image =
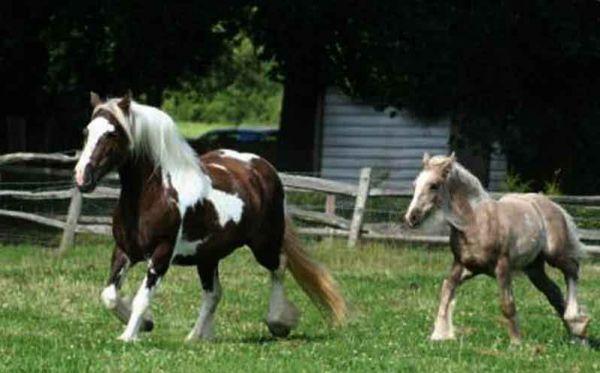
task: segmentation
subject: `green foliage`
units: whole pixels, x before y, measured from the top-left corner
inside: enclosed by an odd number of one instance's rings
[[[570,345],[562,324],[544,297],[522,276],[516,276],[514,286],[524,339],[521,346],[510,346],[498,303],[496,282],[484,275],[469,281],[458,292],[454,318],[458,341],[433,343],[428,340],[437,308],[440,286],[453,257],[446,247],[434,250],[421,246],[401,246],[393,244],[368,244],[359,250],[347,250],[344,241],[308,243],[309,250],[331,270],[351,304],[352,316],[349,324],[339,329],[327,328],[315,308],[288,275],[286,286],[290,298],[302,311],[301,323],[288,339],[271,339],[263,320],[268,308],[269,274],[257,264],[248,250],[238,250],[219,267],[224,294],[216,315],[216,342],[185,344],[184,339],[198,315],[200,288],[195,268],[172,267],[162,282],[153,300],[154,331],[142,334],[140,342],[126,345],[116,339],[125,327],[104,308],[99,298],[108,273],[111,242],[106,241],[80,245],[59,260],[47,250],[28,246],[0,246],[0,280],[2,287],[0,306],[0,367],[7,372],[63,371],[70,372],[90,371],[107,372],[122,371],[323,372],[403,372],[407,371],[458,372],[484,371],[547,372],[562,371],[591,372],[600,369],[597,350]],[[600,275],[593,264],[583,262],[579,295],[591,316],[600,313],[600,299],[596,296],[600,283]],[[123,290],[127,296],[135,292],[145,273],[145,266],[139,265],[131,270]],[[600,331],[600,324],[592,322],[588,334],[596,337]],[[562,277],[550,269],[548,274],[562,284]]]
[[[501,190],[505,192],[524,193],[532,191],[531,186],[531,181],[524,181],[520,175],[512,171],[508,171],[506,175],[505,179],[501,186]]]
[[[544,182],[544,186],[543,190],[546,195],[561,195],[563,194],[561,188],[560,182],[559,179],[561,172],[560,168],[559,170],[554,171],[554,177],[550,180]]]
[[[600,186],[596,168],[589,166],[600,164],[600,153],[594,150],[600,140],[600,100],[600,75],[596,72],[600,63],[600,1],[549,2],[540,0],[525,2],[489,1],[467,2],[409,0],[405,1],[389,0],[347,3],[342,6],[332,0],[298,2],[284,1],[262,3],[253,15],[253,35],[266,49],[266,57],[277,59],[280,75],[286,78],[303,74],[308,64],[320,64],[322,84],[335,84],[351,95],[386,106],[391,105],[411,111],[421,117],[451,117],[470,144],[490,151],[494,142],[499,141],[512,168],[532,183],[534,189],[541,189],[544,181],[551,180],[553,170],[564,169],[562,186],[568,192],[598,191]]]
[[[272,62],[262,62],[258,57],[259,50],[254,47],[248,38],[240,36],[231,43],[229,52],[224,54],[217,59],[205,76],[183,83],[181,89],[166,91],[163,103],[163,109],[175,116],[178,120],[242,124],[274,124],[278,123],[282,94],[282,89],[281,85],[268,79],[268,75],[273,66]]]

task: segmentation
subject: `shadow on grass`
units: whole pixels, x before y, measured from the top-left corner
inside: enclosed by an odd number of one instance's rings
[[[311,342],[311,343],[323,341],[330,339],[330,335],[316,335],[298,334],[294,334],[285,338],[277,338],[272,336],[258,335],[250,336],[239,339],[220,339],[219,342],[227,342],[229,343],[234,342],[248,344],[252,344],[263,345],[272,343],[289,342]]]
[[[598,351],[600,351],[600,338],[594,337],[589,337],[588,340],[588,347],[593,350]]]

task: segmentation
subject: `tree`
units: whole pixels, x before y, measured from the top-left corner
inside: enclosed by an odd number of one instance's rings
[[[510,166],[539,188],[543,181],[553,178],[557,169],[562,169],[564,189],[572,191],[599,190],[600,184],[596,169],[588,166],[600,163],[600,154],[591,150],[600,139],[597,126],[599,109],[600,77],[597,70],[600,65],[600,3],[596,1],[549,2],[540,0],[523,2],[509,1],[463,1],[419,0],[370,2],[355,0],[342,4],[332,1],[298,3],[287,1],[262,3],[255,15],[255,37],[280,64],[284,81],[291,82],[297,74],[305,74],[292,84],[308,85],[307,81],[336,84],[353,96],[406,109],[422,117],[450,116],[459,130],[454,140],[456,146],[467,141],[488,154],[494,141],[499,141],[508,157]],[[284,98],[282,121],[284,127],[286,103]],[[310,90],[306,88],[301,96],[306,97]],[[321,79],[314,79],[315,70]]]

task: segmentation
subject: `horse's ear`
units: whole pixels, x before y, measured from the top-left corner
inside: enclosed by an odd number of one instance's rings
[[[454,162],[456,160],[456,156],[454,150],[449,157],[451,162]]]
[[[129,111],[130,106],[132,98],[132,94],[130,89],[127,92],[121,99],[118,103],[118,105],[120,108],[124,113],[128,113]]]
[[[90,103],[93,108],[94,108],[99,105],[102,104],[102,100],[101,100],[99,95],[96,93],[92,91],[91,93],[90,91]]]
[[[431,157],[428,152],[425,152],[423,156],[422,162],[423,164],[423,166],[427,166]]]

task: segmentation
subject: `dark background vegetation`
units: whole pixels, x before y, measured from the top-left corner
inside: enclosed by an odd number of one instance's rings
[[[576,193],[598,192],[600,188],[600,97],[600,1],[441,1],[437,0],[379,1],[253,1],[235,0],[176,2],[154,1],[94,1],[36,2],[26,1],[3,1],[0,10],[0,89],[3,99],[0,118],[26,118],[32,150],[60,150],[79,146],[80,130],[89,114],[87,93],[91,88],[103,94],[120,94],[129,88],[145,102],[158,106],[199,94],[201,104],[185,116],[208,115],[216,95],[227,102],[241,102],[249,114],[234,108],[224,117],[229,121],[272,121],[276,114],[257,104],[273,96],[277,89],[261,83],[266,75],[284,85],[280,119],[282,148],[292,150],[314,137],[314,108],[326,85],[335,84],[352,96],[407,109],[424,118],[450,116],[457,131],[451,140],[456,147],[466,143],[486,154],[496,140],[507,153],[510,168],[537,189],[546,181],[557,179],[564,191]],[[251,65],[242,58],[246,39],[256,46],[251,52],[268,65],[255,66],[248,75],[235,73],[235,66]],[[41,128],[49,122],[53,123],[55,141],[37,141]],[[254,85],[262,88],[250,91],[239,88]],[[290,169],[296,168],[293,159],[284,164]],[[222,67],[225,73],[215,73],[214,66]]]

